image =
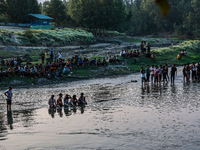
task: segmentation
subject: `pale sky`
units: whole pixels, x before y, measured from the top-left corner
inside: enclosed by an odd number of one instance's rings
[[[44,0],[38,0],[38,3],[46,1]]]

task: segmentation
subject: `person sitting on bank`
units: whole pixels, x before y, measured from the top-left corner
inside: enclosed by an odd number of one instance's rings
[[[84,92],[83,94],[82,92],[78,100],[78,104],[79,106],[82,105],[86,105],[87,103],[84,96]]]
[[[70,69],[66,66],[63,68],[63,74],[67,74],[66,75],[70,73]]]
[[[54,95],[51,95],[51,97],[48,102],[48,103],[50,107],[51,108],[55,108],[56,106],[56,102],[54,98]]]
[[[56,105],[60,107],[64,106],[63,105],[62,98],[63,94],[61,93],[60,93],[58,98],[56,102]]]
[[[182,56],[179,54],[177,56],[177,60],[180,60]]]

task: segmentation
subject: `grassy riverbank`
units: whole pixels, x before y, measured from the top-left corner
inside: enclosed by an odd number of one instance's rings
[[[9,84],[18,85],[44,84],[58,83],[64,81],[71,81],[92,78],[105,77],[109,77],[115,75],[122,75],[129,74],[134,72],[138,72],[140,70],[141,66],[152,65],[158,65],[162,64],[163,65],[166,63],[170,65],[174,64],[179,65],[179,66],[187,63],[198,62],[200,59],[200,40],[189,40],[191,41],[186,41],[176,46],[172,46],[164,48],[160,48],[152,50],[153,53],[155,53],[157,59],[155,61],[150,58],[148,58],[144,55],[141,55],[141,56],[137,58],[127,57],[121,57],[121,62],[119,63],[109,63],[108,66],[100,67],[92,66],[78,67],[74,67],[72,71],[68,76],[64,76],[60,78],[60,80],[53,79],[53,80],[42,79],[26,78],[15,77],[9,78],[4,78],[1,82],[1,86],[5,86]],[[39,51],[29,51],[29,54],[33,64],[40,63],[41,63],[40,56],[38,55],[42,52],[38,50]],[[183,50],[187,50],[188,54],[185,56],[183,56],[181,60],[177,60],[177,55]],[[98,56],[97,59],[101,59],[106,56]],[[89,58],[92,59],[93,57]]]
[[[58,46],[74,44],[86,44],[94,42],[94,38],[93,34],[82,29],[77,29],[67,28],[63,28],[65,29],[60,29],[44,30],[40,29],[36,30],[30,30],[32,29],[21,31],[13,31],[4,29],[0,29],[0,43],[2,43],[4,45],[14,45],[33,46],[42,46],[40,45],[47,46]]]

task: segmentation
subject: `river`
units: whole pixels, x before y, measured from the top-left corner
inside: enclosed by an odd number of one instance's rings
[[[0,90],[0,150],[7,150],[15,149],[20,150],[28,149],[35,150],[46,149],[50,150],[61,149],[100,149],[121,149],[125,150],[140,149],[154,149],[169,150],[173,149],[190,150],[196,150],[200,148],[200,94],[200,83],[183,83],[180,69],[174,85],[168,84],[156,86],[152,85],[143,87],[141,86],[139,73],[126,76],[111,78],[93,79],[46,86],[13,88],[13,103],[11,112],[6,112],[6,106],[3,94],[4,89]],[[79,95],[82,91],[85,93],[88,102],[88,106],[81,108],[69,108],[54,111],[48,109],[47,102],[51,94],[67,93]],[[130,81],[134,79],[139,81],[135,83]]]

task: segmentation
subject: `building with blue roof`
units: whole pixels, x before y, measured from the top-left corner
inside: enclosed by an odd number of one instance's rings
[[[53,28],[54,24],[53,26],[53,18],[50,17],[42,14],[29,14],[30,17],[31,15],[30,28],[33,29],[49,29]]]

